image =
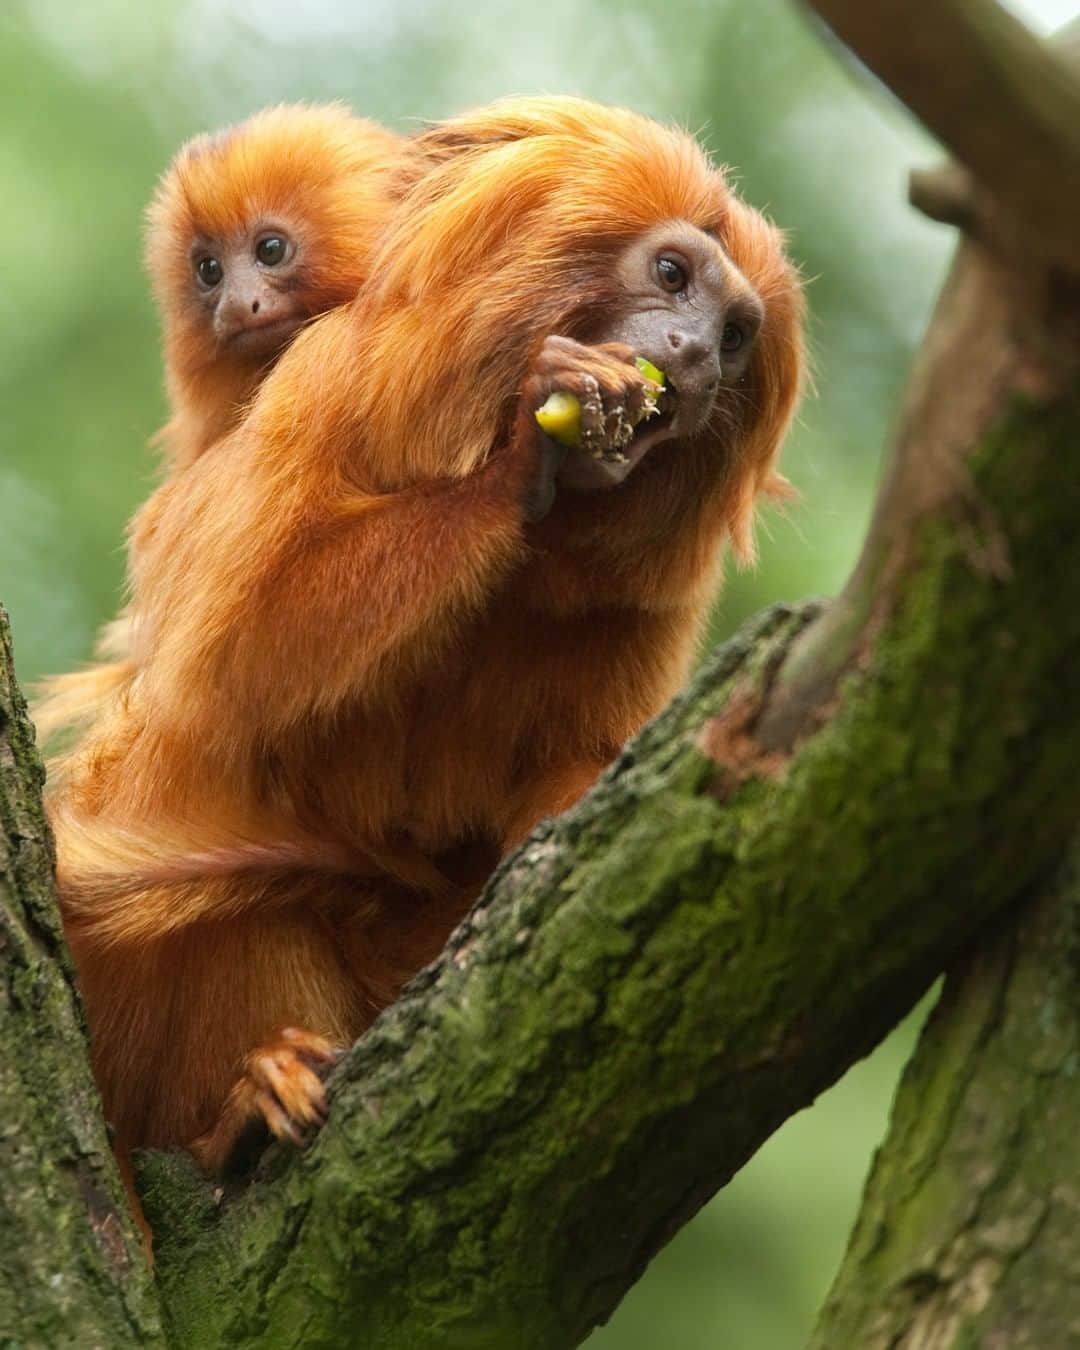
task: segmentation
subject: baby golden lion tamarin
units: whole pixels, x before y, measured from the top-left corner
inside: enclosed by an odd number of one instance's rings
[[[353,298],[365,280],[378,235],[399,189],[407,141],[374,123],[355,117],[342,105],[282,105],[262,111],[236,127],[195,137],[181,148],[160,181],[148,211],[146,265],[162,317],[166,381],[172,414],[156,438],[163,448],[166,474],[180,473],[231,429],[289,340],[310,319]],[[100,661],[86,669],[46,681],[35,712],[40,738],[85,724],[130,676],[131,619],[126,612],[104,628],[95,650]],[[153,506],[139,512],[130,525],[131,572],[137,571],[141,549],[153,527]]]
[[[376,124],[356,117],[342,106],[283,105],[260,112],[236,128],[194,138],[182,148],[161,180],[148,211],[147,268],[163,319],[166,379],[173,415],[160,435],[170,467],[185,467],[233,426],[269,367],[301,326],[311,318],[353,298],[367,277],[369,261],[396,190],[405,141]]]

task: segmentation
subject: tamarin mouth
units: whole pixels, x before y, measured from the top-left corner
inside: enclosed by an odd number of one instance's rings
[[[677,414],[677,398],[673,390],[665,389],[657,399],[654,409],[635,425],[630,438],[623,446],[606,451],[591,451],[593,457],[616,463],[625,463],[656,444],[675,435],[675,422]]]

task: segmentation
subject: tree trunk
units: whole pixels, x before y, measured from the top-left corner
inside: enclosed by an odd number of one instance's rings
[[[954,1346],[1041,1350],[1080,1343],[1080,1183],[1077,1176],[1077,1129],[1080,1122],[1080,849],[1018,922],[1009,923],[952,973],[897,1095],[890,1134],[876,1161],[852,1242],[811,1344],[811,1350],[857,1345],[862,1350],[945,1350]]]
[[[88,1063],[82,1016],[52,894],[51,841],[41,806],[42,773],[25,707],[14,680],[7,616],[0,608],[0,973],[0,1234],[0,1344],[15,1347],[78,1347],[82,1350],[116,1350],[162,1344],[156,1297],[120,1188]]]

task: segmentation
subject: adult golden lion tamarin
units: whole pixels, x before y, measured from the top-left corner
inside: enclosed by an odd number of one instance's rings
[[[262,385],[242,425],[151,498],[154,525],[134,577],[134,674],[72,757],[52,799],[64,915],[87,1000],[98,1080],[122,1145],[186,1145],[216,1167],[252,1119],[292,1134],[321,1113],[318,1060],[359,1034],[412,970],[434,953],[495,860],[543,817],[566,808],[683,681],[715,587],[723,543],[748,556],[755,496],[781,487],[772,467],[801,382],[801,292],[776,230],[737,197],[691,137],[634,114],[572,99],[515,99],[436,126],[414,140],[421,171],[394,214],[358,299],[304,327]],[[553,390],[579,398],[587,450],[556,445],[534,418]],[[633,358],[641,355],[666,374],[660,416],[643,417],[656,392]]]

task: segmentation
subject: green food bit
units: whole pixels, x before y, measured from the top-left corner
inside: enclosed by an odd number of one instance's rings
[[[638,356],[635,360],[635,366],[641,374],[663,388],[665,384],[665,374],[644,357]]]

